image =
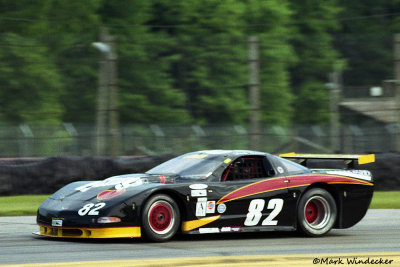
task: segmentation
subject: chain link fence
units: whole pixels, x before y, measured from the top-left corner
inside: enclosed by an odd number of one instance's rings
[[[328,126],[310,125],[302,125],[290,127],[286,127],[263,125],[259,133],[260,137],[258,145],[251,144],[251,135],[247,126],[243,125],[161,125],[157,124],[145,125],[131,125],[127,124],[120,127],[118,139],[120,143],[118,155],[151,155],[171,153],[177,154],[191,151],[207,149],[253,149],[273,153],[278,153],[294,151],[301,153],[369,153],[389,152],[394,151],[397,129],[396,125],[374,126],[365,126],[349,125],[340,127],[339,136],[330,136],[330,130]],[[86,156],[95,155],[96,147],[96,133],[94,125],[65,123],[57,126],[30,126],[26,124],[0,124],[0,158],[26,157],[42,157],[68,155]],[[341,146],[335,147],[331,146],[332,138],[336,138]],[[111,136],[105,136],[106,143],[110,141]],[[109,154],[107,149],[104,155]]]

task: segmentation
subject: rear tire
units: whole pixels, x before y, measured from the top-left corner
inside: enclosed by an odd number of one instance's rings
[[[167,195],[159,194],[151,197],[145,204],[143,210],[141,219],[142,221],[142,227],[144,236],[148,238],[149,240],[157,242],[163,242],[167,241],[173,237],[177,231],[179,227],[180,223],[180,218],[179,207],[173,199]]]
[[[327,234],[331,230],[335,223],[337,216],[337,210],[336,203],[334,199],[329,192],[321,188],[314,188],[305,192],[300,201],[298,207],[298,230],[305,235],[314,237],[321,236]]]

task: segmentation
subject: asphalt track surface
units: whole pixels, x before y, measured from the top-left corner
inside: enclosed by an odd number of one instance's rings
[[[13,264],[35,264],[30,266],[43,266],[37,263],[49,263],[48,266],[60,263],[64,266],[79,265],[88,265],[91,260],[94,267],[108,263],[114,266],[153,266],[176,265],[182,266],[193,265],[211,266],[218,262],[232,266],[247,264],[249,266],[265,265],[266,262],[279,259],[284,261],[275,261],[273,265],[284,265],[303,260],[307,266],[312,265],[316,254],[318,259],[339,260],[346,260],[350,257],[358,257],[363,260],[369,258],[385,260],[392,260],[390,266],[400,266],[400,210],[387,210],[370,210],[361,222],[352,228],[339,230],[332,230],[327,236],[319,238],[312,238],[302,237],[290,232],[239,233],[227,234],[189,235],[179,235],[169,242],[165,243],[151,243],[138,239],[106,240],[52,239],[34,236],[32,232],[38,231],[35,221],[35,217],[30,216],[20,217],[0,217],[0,265]]]

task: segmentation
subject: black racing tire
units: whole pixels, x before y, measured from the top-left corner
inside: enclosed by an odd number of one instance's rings
[[[312,188],[304,193],[300,200],[298,207],[297,215],[298,219],[298,228],[297,226],[299,232],[308,236],[315,237],[321,236],[327,234],[331,230],[335,223],[337,216],[337,207],[336,203],[334,199],[330,193],[324,189],[320,188]]]
[[[159,242],[163,242],[167,241],[173,237],[178,230],[180,223],[180,215],[179,208],[175,201],[169,196],[164,194],[159,194],[151,197],[147,200],[143,207],[143,211],[141,217],[142,227],[143,231],[142,232],[146,238],[152,241]]]

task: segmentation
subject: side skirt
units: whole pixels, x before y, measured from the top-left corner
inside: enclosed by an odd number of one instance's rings
[[[272,226],[264,227],[252,227],[232,226],[229,226],[225,227],[201,227],[195,230],[188,231],[184,231],[181,233],[186,234],[200,234],[221,233],[236,233],[243,232],[241,233],[248,232],[262,232],[283,231],[296,231],[296,228],[293,226],[280,226],[270,227]]]

